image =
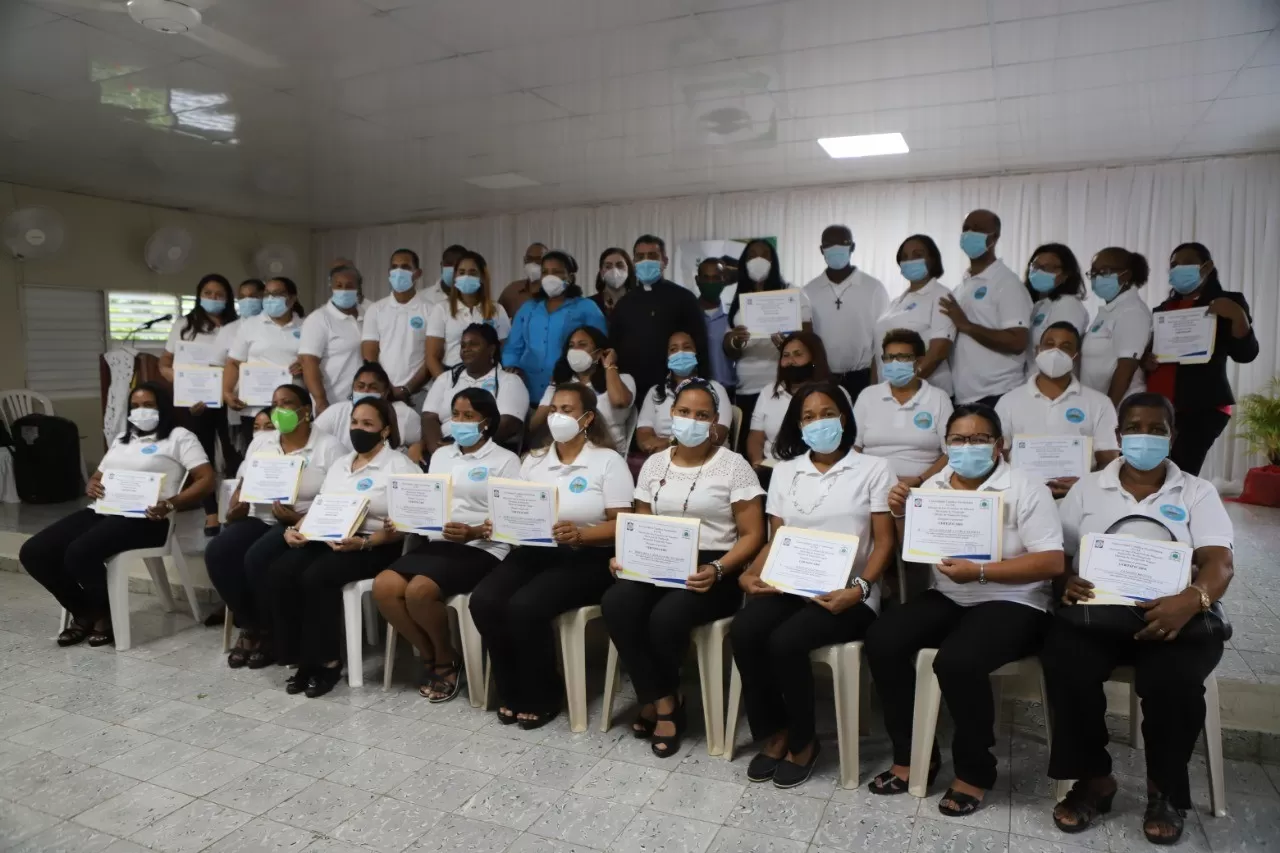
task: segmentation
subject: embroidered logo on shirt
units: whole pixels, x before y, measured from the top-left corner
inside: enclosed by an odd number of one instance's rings
[[[1102,327],[1102,321],[1098,319],[1094,324],[1089,331],[1092,332],[1098,332]]]
[[[1070,422],[1076,424],[1083,422],[1085,419],[1085,414],[1081,409],[1072,407],[1065,412],[1065,418]]]
[[[933,419],[931,414],[927,412],[921,412],[914,415],[913,422],[917,428],[924,430],[931,429],[933,425]]]
[[[584,477],[578,476],[573,479],[569,485],[569,489],[572,493],[579,494],[586,490],[588,483]]]
[[[988,290],[987,286],[984,285],[977,288],[974,292],[973,296],[975,300],[982,300],[987,294]]]
[[[295,337],[295,339],[300,339],[300,330],[294,330],[293,333],[293,337]]]
[[[479,387],[496,396],[496,381],[492,379],[486,379],[480,383]]]
[[[472,481],[479,482],[486,480],[488,476],[488,469],[482,466],[471,469],[468,474],[468,478]]]
[[[1160,505],[1160,513],[1172,521],[1180,522],[1185,521],[1187,517],[1187,513],[1185,509],[1179,506],[1170,504]]]
[[[1045,319],[1045,313],[1039,313],[1034,316],[1033,321],[1033,326],[1037,326],[1043,323]]]
[[[412,329],[416,330],[420,330],[424,327],[425,323],[424,319],[420,316],[415,316],[410,317],[409,323]]]
[[[373,480],[370,478],[363,478],[357,482],[356,487],[357,491],[366,491],[372,488],[373,484]]]
[[[905,306],[904,310],[908,311],[913,309],[917,306],[918,302],[912,302]]]
[[[158,452],[158,445],[154,444],[150,444],[142,448],[140,452],[143,454],[150,455],[154,454]]]

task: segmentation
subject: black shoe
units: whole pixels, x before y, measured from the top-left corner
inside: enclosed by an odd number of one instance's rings
[[[755,755],[747,767],[747,779],[752,782],[766,782],[772,780],[779,765],[783,759],[771,757],[762,752]]]
[[[776,788],[787,789],[799,786],[809,779],[820,753],[820,743],[815,738],[813,751],[810,760],[803,765],[784,759],[779,762],[773,777],[773,781]]]
[[[320,667],[313,672],[305,688],[305,695],[309,698],[316,698],[326,694],[332,690],[341,679],[341,666],[335,667]]]
[[[275,663],[274,657],[264,648],[265,642],[248,655],[246,666],[250,669],[259,669],[267,667]]]
[[[680,700],[676,710],[670,714],[656,713],[655,730],[658,722],[673,722],[676,731],[674,735],[666,736],[660,736],[655,733],[649,736],[651,751],[655,756],[662,758],[671,757],[679,752],[683,731],[687,725],[687,719],[684,702]]]
[[[553,720],[559,713],[559,709],[549,711],[537,712],[533,719],[518,719],[519,726],[525,730],[534,730],[542,727]]]
[[[300,665],[291,677],[287,678],[285,689],[288,694],[297,694],[306,690],[312,674],[312,669],[306,666]]]

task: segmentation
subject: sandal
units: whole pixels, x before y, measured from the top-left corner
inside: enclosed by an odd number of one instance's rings
[[[108,630],[106,631],[92,631],[87,636],[87,644],[91,647],[99,647],[114,644],[115,639],[112,631]]]
[[[259,648],[253,651],[248,655],[247,662],[248,669],[259,669],[264,668],[273,664],[275,660],[271,653],[265,647],[267,643],[260,643]]]
[[[909,787],[909,782],[900,778],[889,769],[875,776],[868,786],[868,790],[872,793],[879,795],[895,795],[907,792]],[[941,753],[935,752],[930,763],[927,779],[927,787],[932,785],[935,781],[941,768]]]
[[[464,673],[458,660],[435,667],[430,689],[436,695],[428,695],[428,701],[434,704],[439,704],[450,701],[456,697],[463,686]],[[450,675],[454,677],[452,681],[448,680]]]
[[[1143,831],[1147,840],[1153,844],[1164,846],[1176,844],[1183,834],[1186,811],[1175,807],[1161,792],[1150,792],[1148,796],[1148,801],[1143,820]],[[1149,827],[1174,829],[1173,834],[1167,835],[1152,831]]]
[[[81,624],[73,620],[72,623],[59,633],[56,639],[57,645],[61,647],[66,647],[79,644],[85,640],[89,634],[89,627]]]
[[[651,720],[644,717],[637,713],[637,717],[633,722],[631,727],[632,735],[638,739],[646,739],[651,737],[657,724],[657,719]]]
[[[307,698],[316,698],[326,694],[332,690],[341,679],[342,666],[332,667],[320,667],[315,670],[308,681],[304,692]]]
[[[670,757],[678,753],[681,741],[682,731],[686,726],[687,722],[684,702],[680,701],[675,711],[669,714],[656,713],[655,730],[658,722],[672,722],[676,730],[674,735],[664,736],[653,734],[649,737],[651,750],[654,755],[661,758]]]
[[[287,679],[285,688],[287,693],[292,695],[300,693],[306,690],[312,674],[312,668],[301,665],[295,670],[294,674]]]
[[[500,724],[505,726],[515,724],[519,721],[515,713],[508,708],[499,707],[495,713]]]
[[[938,809],[944,815],[954,817],[962,817],[970,815],[979,810],[983,804],[983,800],[968,794],[959,792],[949,787],[939,802]],[[945,805],[949,801],[956,805]]]
[[[418,681],[419,695],[424,698],[429,698],[428,690],[432,687],[433,679],[434,661],[422,661],[420,665],[420,673]]]
[[[247,648],[246,645],[251,639],[247,631],[241,633],[236,645],[228,654],[227,662],[229,667],[235,669],[245,667],[250,656],[254,650]]]
[[[778,764],[772,782],[776,788],[787,789],[796,787],[808,780],[820,754],[820,743],[815,737],[810,759],[804,765],[785,759]]]
[[[550,711],[536,712],[532,719],[519,719],[517,720],[521,728],[527,730],[534,730],[544,726],[560,714],[559,708]]]
[[[1081,832],[1090,827],[1096,818],[1111,811],[1115,792],[1102,796],[1088,786],[1086,782],[1077,780],[1062,801],[1058,803],[1053,812],[1053,820],[1058,829],[1065,833],[1072,834]],[[1069,817],[1075,822],[1067,823],[1062,819]]]

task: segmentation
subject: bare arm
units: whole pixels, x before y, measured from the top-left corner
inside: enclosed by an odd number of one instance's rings
[[[1137,359],[1121,358],[1117,362],[1108,391],[1108,396],[1114,404],[1118,407],[1126,395],[1133,377],[1141,365]]]
[[[161,355],[159,361],[159,369],[162,376],[171,384],[174,382],[174,372],[173,368],[174,358],[174,354],[166,350]]]
[[[421,417],[422,444],[431,455],[445,442],[442,435],[442,424],[438,415],[433,412],[424,412]]]
[[[304,384],[312,397],[316,414],[322,413],[329,405],[325,392],[319,357],[311,355],[300,355],[299,360],[302,368]]]
[[[610,404],[615,408],[624,409],[632,405],[634,397],[633,393],[621,379],[617,367],[609,367],[605,369],[606,381],[606,390]]]
[[[752,567],[754,558],[765,544],[765,528],[762,498],[758,497],[749,500],[734,502],[732,508],[739,537],[734,545],[721,559],[724,575],[734,574]]]
[[[917,362],[917,374],[922,378],[929,378],[941,364],[948,359],[952,346],[952,342],[945,338],[936,338],[929,341],[928,349],[924,357]]]
[[[236,396],[236,388],[238,384],[240,362],[228,357],[225,362],[223,378],[223,400],[229,408],[239,411],[245,408],[245,403]]]
[[[380,349],[380,342],[376,341],[361,341],[361,353],[362,359],[366,362],[374,362],[379,361]]]
[[[880,580],[888,566],[893,563],[895,549],[896,537],[893,519],[888,512],[873,512],[871,516],[873,546],[860,577],[872,585]]]
[[[1029,332],[1026,328],[993,329],[966,322],[962,328],[957,324],[958,330],[966,334],[985,347],[994,351],[1006,354],[1016,354],[1024,352],[1027,348],[1029,339]]]
[[[427,337],[425,341],[425,363],[431,376],[438,376],[446,370],[443,361],[445,350],[445,342],[443,338]]]
[[[766,439],[764,431],[760,430],[749,430],[746,446],[746,459],[754,466],[759,466],[764,460],[764,447]]]

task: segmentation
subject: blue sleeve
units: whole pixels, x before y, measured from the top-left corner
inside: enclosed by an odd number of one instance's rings
[[[594,300],[590,299],[582,299],[581,322],[577,324],[578,326],[585,325],[589,325],[594,327],[607,334],[608,332],[606,320],[601,310]]]
[[[503,347],[502,361],[503,367],[519,367],[525,351],[529,313],[535,303],[531,300],[521,306],[512,322],[509,335]]]

